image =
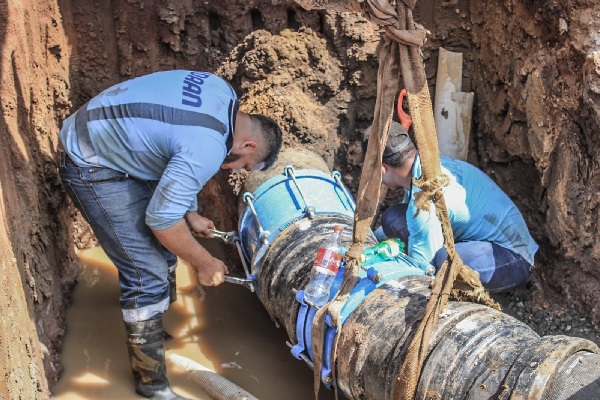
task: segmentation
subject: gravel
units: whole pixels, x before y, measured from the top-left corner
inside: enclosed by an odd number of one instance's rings
[[[501,306],[503,312],[525,323],[541,336],[554,335],[564,335],[588,339],[600,345],[600,334],[595,328],[588,313],[575,305],[562,303],[559,296],[548,293],[532,284],[527,287],[518,289],[508,293],[491,295]]]

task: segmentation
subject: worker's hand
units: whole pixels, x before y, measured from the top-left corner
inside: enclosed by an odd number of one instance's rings
[[[187,224],[187,218],[167,228],[153,231],[160,242],[168,249],[176,255],[189,263],[195,269],[199,284],[206,286],[215,286],[221,284],[224,280],[224,276],[228,271],[223,262],[215,258],[192,236],[190,227]],[[194,216],[189,213],[191,222],[197,231],[202,232],[213,226],[211,221],[198,215]]]
[[[208,286],[217,286],[224,282],[224,276],[228,273],[228,269],[222,261],[218,259],[213,257],[210,261],[199,264],[194,265],[196,272],[199,285]]]
[[[185,219],[190,230],[193,235],[198,237],[207,238],[212,238],[213,236],[212,232],[210,232],[210,229],[215,229],[215,226],[213,222],[207,218],[201,216],[195,212],[190,212],[185,215]]]

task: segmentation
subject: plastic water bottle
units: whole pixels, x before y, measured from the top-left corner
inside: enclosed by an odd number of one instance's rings
[[[341,235],[343,231],[343,226],[336,225],[332,234],[329,238],[325,240],[319,249],[313,263],[310,280],[304,291],[304,300],[308,303],[317,307],[322,307],[329,299],[331,286],[336,275],[340,267],[342,256],[340,252],[341,244]]]
[[[390,260],[398,256],[399,254],[404,252],[405,245],[400,239],[394,238],[389,238],[372,247],[365,248],[360,258],[360,260],[363,265],[367,265],[383,261]]]

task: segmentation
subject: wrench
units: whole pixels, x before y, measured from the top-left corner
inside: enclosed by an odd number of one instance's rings
[[[235,236],[236,236],[237,232],[233,231],[228,232],[216,230],[217,229],[210,229],[210,231],[214,236],[215,237],[222,239],[225,243],[230,244],[232,243]]]
[[[254,292],[254,281],[250,279],[247,279],[241,278],[225,275],[224,277],[224,281],[226,282],[238,284],[243,286],[247,288],[252,292]]]
[[[252,292],[254,292],[254,281],[250,279],[247,279],[225,275],[224,281],[227,282],[241,285],[247,288]],[[233,243],[234,240],[237,236],[237,232],[233,231],[227,232],[221,231],[214,229],[210,229],[211,233],[216,237],[222,239],[225,243],[229,244]]]

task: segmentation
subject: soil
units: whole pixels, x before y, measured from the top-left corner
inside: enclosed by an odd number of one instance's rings
[[[375,103],[376,77],[381,30],[356,13],[303,9],[293,1],[271,0],[204,2],[157,0],[120,0],[103,3],[89,0],[32,0],[0,4],[0,92],[2,145],[0,149],[0,277],[0,398],[45,398],[61,373],[60,354],[65,315],[77,270],[74,248],[94,245],[94,237],[86,223],[76,214],[58,180],[54,155],[61,121],[95,94],[117,82],[154,71],[184,68],[217,72],[231,82],[239,94],[245,111],[263,113],[277,120],[284,130],[285,147],[309,149],[322,156],[328,168],[339,170],[351,193],[357,192],[361,167],[360,132],[370,124]],[[600,221],[600,142],[596,133],[600,130],[600,18],[600,4],[595,0],[494,2],[458,0],[444,2],[418,1],[414,19],[431,31],[422,50],[430,91],[434,95],[438,47],[464,53],[463,90],[476,93],[468,160],[481,168],[507,192],[523,213],[540,248],[532,281],[526,288],[498,297],[506,312],[528,322],[539,334],[568,334],[598,341],[600,317],[596,307],[600,300],[600,240],[597,227]],[[237,198],[231,185],[244,179],[220,173],[203,189],[199,201],[202,213],[224,229],[236,228]],[[381,209],[396,199],[398,193],[386,193]]]

